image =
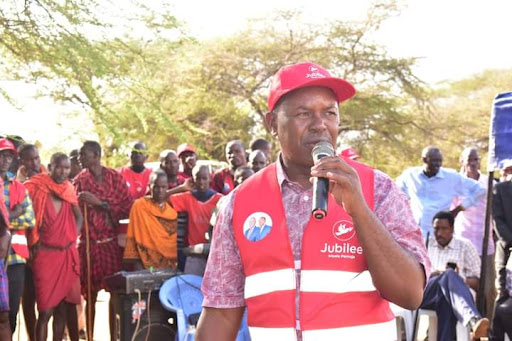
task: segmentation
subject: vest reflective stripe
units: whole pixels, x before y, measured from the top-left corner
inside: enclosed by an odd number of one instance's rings
[[[260,273],[246,277],[245,282],[245,298],[247,299],[253,297],[278,291],[289,290],[295,290],[296,286],[295,269],[283,269]]]
[[[302,337],[303,341],[332,340],[360,340],[364,341],[368,340],[391,341],[396,340],[396,323],[394,319],[387,322],[355,326],[329,329],[308,330],[302,332]]]
[[[253,327],[249,327],[250,336],[252,341],[269,341],[273,340],[286,341],[297,341],[296,328],[267,328]]]
[[[26,246],[27,244],[27,240],[25,234],[17,234],[13,233],[11,237],[11,244],[24,245]]]
[[[328,201],[329,215],[321,221],[309,220],[303,234],[300,262],[293,257],[286,217],[279,186],[275,165],[271,165],[244,182],[237,191],[233,204],[233,230],[246,276],[245,296],[248,309],[248,323],[253,340],[296,340],[296,327],[303,333],[311,333],[309,340],[365,339],[358,336],[344,339],[342,335],[352,335],[354,326],[359,326],[356,333],[363,335],[380,334],[395,335],[394,329],[386,330],[380,325],[394,320],[387,301],[383,299],[373,285],[351,217],[343,209],[330,194]],[[356,170],[360,178],[364,196],[368,207],[373,211],[374,179],[373,169],[348,161]],[[257,241],[249,240],[245,234],[253,219],[258,219],[266,216],[271,230],[263,239]],[[297,310],[296,283],[297,269],[300,275],[299,311]],[[379,336],[367,339],[383,339]],[[254,200],[255,196],[265,200]]]
[[[13,251],[19,256],[25,259],[29,259],[29,252],[25,230],[15,230],[10,232],[12,233],[11,237],[11,246]]]
[[[300,288],[302,292],[319,292],[340,293],[357,292],[376,291],[371,276],[368,270],[366,270],[360,273],[341,271],[321,270],[301,270],[301,283]]]

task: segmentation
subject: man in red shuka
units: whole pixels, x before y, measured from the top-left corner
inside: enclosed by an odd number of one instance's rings
[[[62,339],[66,322],[68,320],[68,327],[71,340],[78,340],[78,328],[77,313],[75,305],[80,304],[80,269],[78,253],[76,246],[77,232],[81,229],[83,218],[78,205],[78,199],[73,187],[68,180],[70,169],[70,161],[67,155],[63,153],[55,153],[51,158],[51,165],[50,174],[42,173],[32,176],[25,184],[32,199],[36,218],[36,224],[39,234],[39,239],[33,250],[33,273],[37,304],[39,315],[36,326],[36,340],[43,340],[47,338],[48,321],[53,314],[54,320],[54,338]]]
[[[84,169],[78,174],[74,180],[75,189],[78,194],[80,206],[82,210],[87,206],[87,213],[84,217],[84,223],[88,224],[90,240],[91,288],[91,297],[87,297],[87,276],[85,238],[85,233],[82,233],[79,249],[81,264],[81,281],[82,293],[86,298],[87,305],[91,303],[92,321],[94,321],[96,300],[99,290],[104,288],[103,279],[121,270],[122,253],[117,240],[119,225],[120,220],[128,218],[133,199],[130,195],[126,182],[119,173],[114,170],[101,165],[101,148],[98,142],[92,141],[85,141],[80,151],[79,161]],[[110,314],[112,327],[114,315]]]

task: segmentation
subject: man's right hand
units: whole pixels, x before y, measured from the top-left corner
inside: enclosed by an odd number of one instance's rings
[[[24,213],[24,209],[22,205],[23,204],[16,204],[13,209],[9,212],[9,218],[10,220],[15,219],[22,215]]]

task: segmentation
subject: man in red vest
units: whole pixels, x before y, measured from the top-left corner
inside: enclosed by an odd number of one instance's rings
[[[416,309],[421,303],[425,284],[430,272],[430,264],[418,229],[406,200],[392,179],[383,173],[347,158],[325,157],[314,163],[311,153],[314,146],[322,140],[335,145],[339,126],[339,104],[355,95],[354,87],[344,80],[333,77],[323,68],[311,63],[301,63],[281,68],[271,82],[266,123],[280,144],[280,154],[277,161],[254,175],[234,190],[221,210],[215,228],[207,267],[202,286],[205,298],[196,336],[197,340],[234,340],[246,305],[249,311],[247,320],[252,340],[396,340],[396,325],[389,301],[408,309]],[[330,179],[327,216],[319,221],[311,216],[312,176]],[[244,234],[253,218],[262,216],[271,231],[262,238],[251,242]]]

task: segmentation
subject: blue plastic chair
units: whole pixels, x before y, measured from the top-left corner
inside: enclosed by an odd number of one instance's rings
[[[164,308],[177,314],[177,341],[194,341],[195,327],[189,324],[189,317],[194,314],[199,314],[202,310],[202,306],[203,296],[201,290],[202,277],[195,275],[190,275],[179,275],[171,278],[162,285],[159,292],[159,298],[161,303]],[[248,332],[246,313],[245,312],[236,341],[250,341],[249,330]]]

